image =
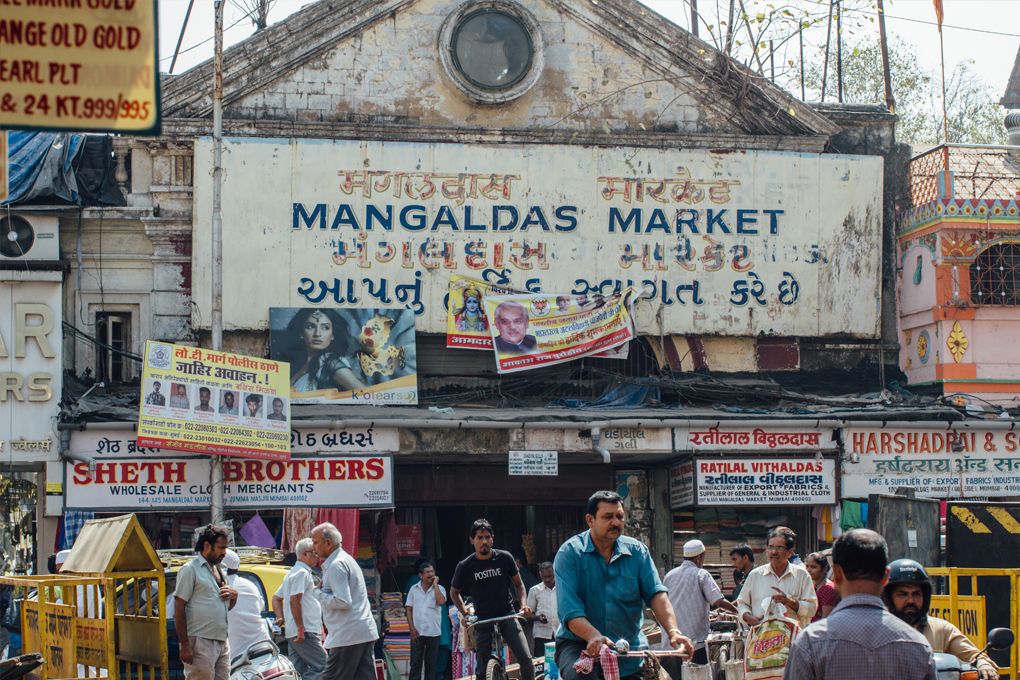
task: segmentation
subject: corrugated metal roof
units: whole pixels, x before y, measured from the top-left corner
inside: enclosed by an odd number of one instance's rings
[[[61,573],[87,574],[154,570],[162,571],[163,566],[134,514],[87,521],[76,539],[70,555],[61,568]]]

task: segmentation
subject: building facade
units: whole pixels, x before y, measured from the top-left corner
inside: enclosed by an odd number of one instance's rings
[[[819,521],[813,509],[839,502],[841,429],[867,401],[815,401],[804,394],[879,391],[897,354],[893,212],[899,165],[891,115],[881,109],[809,107],[636,2],[580,3],[555,0],[320,0],[227,50],[224,61],[223,248],[225,350],[255,356],[273,355],[273,309],[406,309],[414,312],[416,404],[294,403],[291,413],[294,456],[385,456],[391,463],[396,527],[418,526],[399,558],[421,553],[439,560],[444,575],[465,552],[469,521],[484,513],[497,524],[497,542],[535,564],[583,526],[583,501],[597,488],[616,488],[626,495],[632,532],[648,540],[661,567],[672,562],[674,531],[725,534],[716,547],[764,536],[764,526],[790,523],[813,545]],[[27,220],[55,220],[66,382],[62,410],[50,403],[53,448],[38,479],[48,499],[40,544],[50,543],[62,512],[147,512],[146,528],[164,547],[188,545],[188,531],[208,517],[204,462],[172,452],[140,449],[132,437],[139,407],[139,357],[146,339],[208,346],[212,314],[212,63],[162,82],[163,130],[160,138],[115,138],[110,173],[125,204],[75,208],[16,204]],[[626,359],[593,358],[501,377],[490,352],[446,348],[446,294],[453,274],[521,290],[593,297],[636,287],[636,338]],[[226,510],[239,523],[258,514],[277,535],[288,519],[279,501],[271,493]],[[179,493],[181,511],[157,512],[148,495]],[[554,454],[524,476],[508,460],[537,461],[536,453]],[[241,466],[237,483],[253,483],[269,471]],[[358,506],[339,491],[317,507]],[[755,515],[749,526],[732,526],[737,509]],[[378,522],[360,527],[370,550]]]

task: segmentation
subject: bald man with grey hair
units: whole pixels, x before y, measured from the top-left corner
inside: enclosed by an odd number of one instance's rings
[[[327,633],[325,644],[328,654],[321,680],[375,680],[373,647],[379,636],[375,620],[372,615],[362,570],[351,555],[343,549],[341,532],[329,522],[315,526],[311,533],[314,550],[323,561],[321,586],[314,589],[313,594],[322,607],[322,614]]]

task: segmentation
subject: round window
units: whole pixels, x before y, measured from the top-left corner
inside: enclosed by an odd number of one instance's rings
[[[510,101],[524,94],[539,80],[543,69],[543,44],[540,26],[534,16],[514,0],[466,0],[443,24],[440,37],[440,53],[444,68],[454,85],[470,98],[484,104],[498,104]]]
[[[506,12],[498,10],[481,10],[468,15],[457,26],[454,32],[452,50],[457,69],[470,83],[478,87],[493,90],[503,90],[520,82],[528,73],[531,67],[533,47],[531,37],[527,29],[517,18]]]

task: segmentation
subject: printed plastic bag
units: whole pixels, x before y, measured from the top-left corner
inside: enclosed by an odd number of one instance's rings
[[[768,615],[760,624],[751,628],[746,639],[744,662],[744,680],[781,680],[789,656],[793,641],[800,629],[798,622],[785,617]]]

